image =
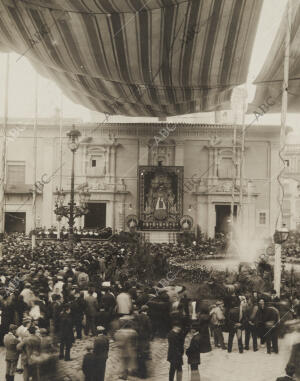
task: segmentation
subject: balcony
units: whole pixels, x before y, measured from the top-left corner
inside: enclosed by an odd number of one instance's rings
[[[5,184],[5,194],[31,194],[33,190],[33,185],[31,184]],[[38,193],[41,193],[38,191],[37,189]]]

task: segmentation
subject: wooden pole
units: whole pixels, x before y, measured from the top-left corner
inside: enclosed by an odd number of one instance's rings
[[[32,210],[32,226],[33,230],[32,239],[32,248],[33,250],[36,246],[36,208],[37,188],[36,184],[37,180],[37,137],[38,115],[38,74],[36,71],[35,76],[35,104],[34,115],[33,138],[33,187]]]
[[[235,195],[235,191],[236,177],[237,173],[236,169],[236,117],[234,122],[233,137],[233,154],[232,158],[233,162],[232,179],[231,201],[231,211],[230,215],[231,231],[231,241],[233,238],[233,225],[234,213]]]
[[[62,191],[62,163],[63,149],[62,142],[63,122],[63,94],[61,91],[60,96],[60,110],[59,129],[59,161],[60,165],[59,180],[59,190]],[[58,216],[57,225],[57,238],[59,241],[61,237],[60,233],[61,227],[61,221],[62,217]]]
[[[291,6],[291,0],[288,0],[288,6],[286,28],[285,44],[284,67],[284,76],[282,86],[282,101],[281,120],[280,143],[280,174],[284,168],[284,163],[281,155],[283,151],[285,146],[286,134],[286,120],[288,101],[288,93],[289,71],[290,42],[291,14],[292,7]],[[276,292],[278,297],[280,297],[281,271],[281,245],[275,244],[275,255],[274,278],[274,288]],[[279,183],[279,212],[279,216],[276,228],[278,228],[278,223],[281,228],[282,220],[282,209],[281,205],[282,201],[282,189]]]
[[[245,141],[246,123],[245,116],[247,109],[247,95],[246,88],[244,88],[243,91],[243,97],[242,118],[242,129],[241,144],[240,165],[240,180],[239,201],[239,222],[242,233],[243,231],[244,224],[243,217],[244,219],[243,197],[244,175],[244,162],[245,156],[244,158],[245,150]]]
[[[3,242],[5,227],[5,183],[6,161],[6,143],[7,135],[8,113],[8,107],[9,85],[9,52],[6,56],[5,72],[5,76],[4,111],[3,129],[2,146],[1,165],[0,182],[1,180],[0,187],[0,259],[3,255]]]

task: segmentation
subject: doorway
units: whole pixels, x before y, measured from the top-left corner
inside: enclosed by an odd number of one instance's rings
[[[5,212],[5,232],[8,233],[14,233],[16,232],[21,233],[25,233],[26,229],[26,213],[24,212]]]
[[[106,203],[88,203],[88,212],[85,216],[84,222],[84,227],[93,229],[95,228],[99,228],[101,229],[106,227]]]
[[[215,234],[219,233],[228,234],[230,231],[230,222],[231,206],[232,205],[229,204],[225,205],[215,205],[216,217],[216,219]],[[237,205],[234,205],[234,221],[237,215]]]

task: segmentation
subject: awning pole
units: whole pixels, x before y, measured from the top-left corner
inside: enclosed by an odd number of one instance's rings
[[[36,208],[37,188],[36,184],[37,180],[37,138],[38,116],[38,74],[36,71],[35,76],[35,104],[34,115],[33,138],[33,187],[32,210],[32,228],[33,232],[32,237],[32,248],[33,250],[36,246]]]
[[[239,218],[240,228],[243,233],[244,231],[243,229],[244,225],[244,207],[243,202],[244,180],[244,164],[245,156],[244,158],[245,152],[245,143],[246,123],[246,119],[245,117],[247,109],[247,94],[246,85],[245,87],[241,93],[243,96],[242,117],[242,130],[241,143],[240,164],[240,182],[239,203]]]
[[[286,29],[285,44],[284,67],[284,76],[282,86],[282,103],[281,120],[280,143],[280,149],[279,153],[280,159],[280,170],[278,178],[279,186],[278,198],[279,210],[279,214],[276,223],[275,229],[282,226],[283,214],[282,212],[283,194],[282,184],[280,182],[280,177],[284,170],[285,166],[284,159],[282,155],[284,151],[285,146],[286,134],[286,121],[288,102],[288,92],[289,72],[290,42],[291,20],[291,11],[292,9],[291,4],[291,0],[288,0],[287,22]],[[274,288],[278,297],[280,297],[281,275],[282,268],[281,259],[281,244],[275,244],[275,255],[274,278]]]
[[[3,126],[2,149],[1,162],[0,185],[0,259],[3,255],[3,242],[5,226],[5,183],[6,161],[6,151],[7,147],[6,146],[7,134],[8,112],[8,107],[9,85],[9,52],[6,56],[5,75],[4,101],[4,115]]]
[[[59,190],[62,191],[62,163],[63,149],[62,142],[63,122],[63,94],[64,93],[60,92],[60,105],[59,132],[59,160],[60,164],[59,181]],[[61,216],[57,216],[57,239],[60,240],[61,236],[60,231],[61,233],[61,221],[62,217]]]

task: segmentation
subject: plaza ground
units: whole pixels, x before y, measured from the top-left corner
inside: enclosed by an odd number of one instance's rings
[[[206,354],[201,354],[201,363],[200,367],[201,377],[201,381],[272,381],[284,373],[284,369],[288,359],[290,351],[290,337],[286,336],[283,340],[280,340],[280,354],[267,355],[266,348],[260,348],[258,352],[246,351],[242,354],[238,354],[236,341],[234,344],[233,352],[230,354],[220,349],[215,349],[211,352]],[[149,367],[150,371],[149,381],[168,381],[168,374],[169,364],[166,360],[167,356],[167,341],[164,339],[156,339],[151,343],[152,351],[152,360]],[[81,371],[81,365],[83,356],[86,351],[87,344],[92,342],[93,338],[86,338],[81,341],[76,341],[71,352],[72,362],[62,362],[63,366],[78,376],[80,380],[84,380]],[[115,342],[110,342],[110,348],[109,357],[107,362],[106,381],[117,381],[120,373],[120,354]],[[0,380],[5,380],[5,365],[4,360],[5,350],[1,348],[0,355]],[[186,355],[184,356],[183,381],[188,381],[190,375],[188,371]],[[14,381],[23,381],[23,376],[17,375]],[[128,380],[136,381],[140,379],[130,376]],[[190,335],[186,340],[186,346],[190,340]]]

